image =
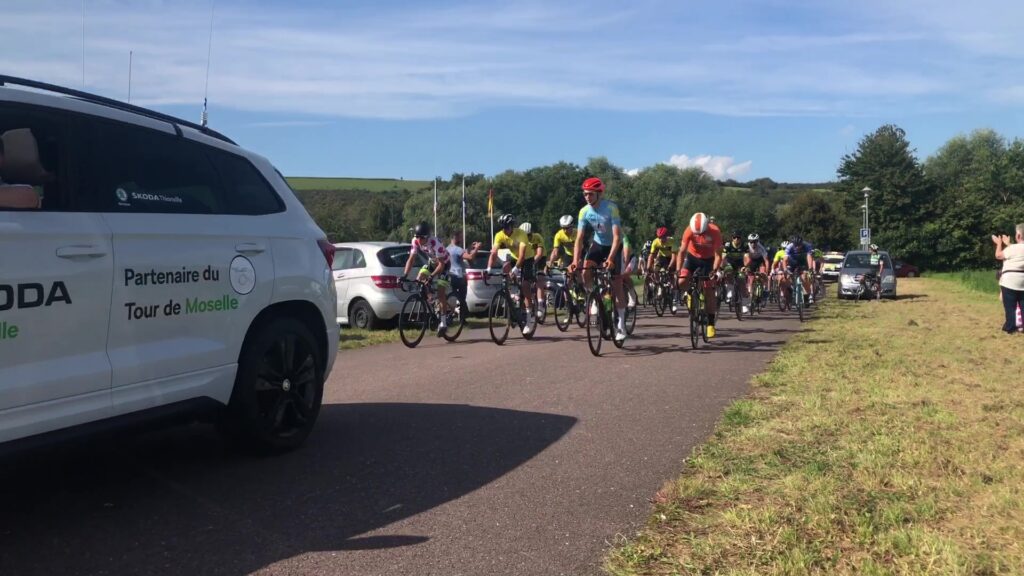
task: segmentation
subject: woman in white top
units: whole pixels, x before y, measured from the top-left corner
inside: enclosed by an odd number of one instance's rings
[[[1024,305],[1024,223],[1016,225],[1015,243],[1011,244],[1008,236],[991,236],[995,247],[995,257],[1003,261],[999,282],[1001,289],[1001,297],[1004,307],[1006,320],[1003,329],[1006,333],[1024,332],[1024,326],[1018,326],[1016,313],[1018,305]]]

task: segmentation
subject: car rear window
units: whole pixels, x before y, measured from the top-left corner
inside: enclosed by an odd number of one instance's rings
[[[377,252],[377,257],[380,263],[385,267],[404,267],[407,261],[411,245],[401,245],[384,248]],[[416,254],[414,262],[415,266],[422,266],[426,264],[426,260],[421,254]]]
[[[490,253],[489,251],[479,251],[474,257],[468,267],[468,268],[473,269],[486,269]]]

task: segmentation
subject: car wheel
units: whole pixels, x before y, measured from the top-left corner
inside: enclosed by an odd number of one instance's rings
[[[350,325],[355,328],[371,330],[377,327],[380,321],[367,301],[363,300],[358,300],[352,304],[351,310],[349,315],[350,321]]]
[[[274,453],[296,448],[307,438],[318,416],[322,401],[324,381],[322,353],[311,331],[298,319],[281,316],[266,322],[247,337],[241,353],[231,398],[220,424],[222,431],[245,448],[261,453]]]

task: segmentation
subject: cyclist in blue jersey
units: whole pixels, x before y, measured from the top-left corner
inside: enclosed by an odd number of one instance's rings
[[[801,236],[797,234],[792,236],[789,241],[789,246],[785,249],[786,257],[785,264],[790,273],[795,276],[799,276],[803,286],[803,290],[805,305],[813,302],[813,295],[811,294],[810,277],[807,271],[814,269],[814,263],[812,255],[813,248],[812,244],[803,240]],[[788,288],[788,282],[784,281],[784,287]]]
[[[602,198],[605,188],[600,178],[591,177],[585,180],[582,186],[584,196],[587,203],[579,212],[578,221],[578,231],[570,270],[574,271],[579,267],[581,256],[584,256],[584,280],[589,291],[593,284],[593,268],[601,266],[612,272],[614,279],[619,279],[624,269],[622,258],[622,240],[621,221],[618,206],[610,200]],[[626,339],[625,322],[626,301],[622,281],[613,281],[612,286],[618,317],[615,338],[620,343]],[[593,231],[591,244],[585,253],[583,249],[583,239],[588,229]]]

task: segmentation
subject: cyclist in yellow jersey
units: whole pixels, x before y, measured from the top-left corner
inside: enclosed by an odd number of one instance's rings
[[[503,271],[514,275],[521,271],[521,292],[527,311],[527,324],[522,333],[529,335],[537,328],[533,306],[536,275],[535,266],[535,250],[525,232],[517,228],[515,217],[511,214],[504,214],[497,219],[500,229],[495,236],[487,267],[489,269],[493,267],[499,251],[508,250],[509,257],[503,265]]]
[[[560,230],[554,235],[552,250],[548,262],[550,266],[564,267],[566,263],[572,261],[576,236],[576,228],[573,226],[574,220],[571,215],[563,215],[559,220]]]
[[[526,249],[534,255],[536,278],[536,290],[537,300],[536,315],[537,319],[542,321],[546,313],[544,309],[546,305],[545,289],[546,281],[546,263],[543,258],[544,254],[543,237],[538,233],[533,231],[532,223],[524,222],[519,227],[527,236],[531,246]]]
[[[659,268],[670,270],[674,268],[675,239],[668,235],[668,227],[659,227],[656,232],[656,239],[652,242],[650,253],[648,256],[648,270],[653,270],[655,259]]]

